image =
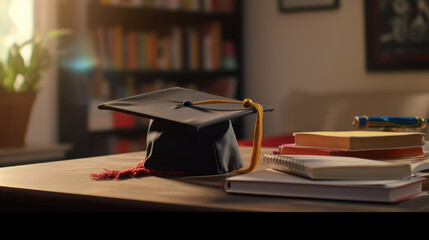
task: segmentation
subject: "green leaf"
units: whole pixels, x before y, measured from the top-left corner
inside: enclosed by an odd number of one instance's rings
[[[16,73],[26,73],[26,68],[24,60],[20,52],[20,47],[16,44],[14,44],[9,51],[8,58],[7,62],[9,66],[10,67],[14,69]]]
[[[46,40],[72,34],[72,31],[68,29],[56,29],[48,32],[46,36],[43,37],[39,34],[35,34],[28,40],[18,45],[17,43],[13,44],[9,49],[6,61],[3,64],[0,60],[0,91],[16,92],[35,91],[38,89],[42,75],[51,65],[53,60],[48,48],[45,45]],[[20,52],[21,49],[26,46],[31,46],[31,57],[27,66]],[[22,84],[17,84],[17,82],[22,82]]]

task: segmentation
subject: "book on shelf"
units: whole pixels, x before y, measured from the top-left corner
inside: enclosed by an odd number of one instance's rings
[[[412,158],[405,158],[394,160],[387,160],[385,161],[351,157],[327,156],[305,155],[284,155],[264,154],[263,161],[266,166],[276,170],[293,174],[312,179],[396,179],[401,179],[409,177],[418,172],[429,170],[429,156]]]
[[[202,53],[203,69],[209,71],[218,70],[221,68],[222,54],[222,48],[223,44],[222,39],[222,26],[219,22],[215,21],[215,22],[204,23],[200,29],[201,30],[202,46]]]
[[[114,129],[130,129],[135,127],[135,117],[131,115],[123,113],[118,112],[114,112],[113,115],[113,123]]]
[[[139,34],[141,34],[142,42],[140,42],[141,46],[138,48],[143,50],[142,51],[141,58],[143,58],[143,64],[140,69],[147,70],[157,70],[158,68],[158,42],[159,40],[158,33],[154,31],[153,32],[143,33],[145,32]]]
[[[173,26],[171,29],[171,34],[170,32],[171,40],[171,58],[170,63],[171,61],[171,65],[170,69],[174,71],[175,70],[183,70],[184,68],[184,29],[178,26]]]
[[[200,0],[183,0],[182,7],[183,10],[186,11],[201,11],[201,5],[202,5]],[[232,2],[231,0],[230,2]]]
[[[332,132],[326,131],[320,131],[318,132],[298,132],[294,133],[295,143],[296,145],[303,146],[325,148],[344,150],[350,151],[359,150],[365,150],[389,148],[396,148],[416,146],[421,146],[425,144],[425,134],[418,132],[398,132],[376,131],[336,131]]]
[[[372,202],[400,202],[418,195],[422,193],[422,184],[423,178],[413,178],[397,180],[329,180],[317,181],[278,171],[271,169],[267,169],[250,173],[233,176],[225,179],[223,186],[225,192],[230,193],[273,196],[307,198],[359,201]]]
[[[232,12],[234,8],[234,1],[232,0],[202,0],[203,2],[203,10],[206,12]]]
[[[124,58],[124,62],[127,67],[128,70],[133,71],[138,70],[138,49],[139,51],[138,44],[138,35],[136,31],[130,31],[126,33],[125,38],[126,44],[124,44],[124,50],[123,48]]]
[[[186,27],[185,42],[185,54],[186,62],[185,62],[187,69],[191,70],[192,71],[197,71],[201,69],[201,46],[200,37],[199,37],[197,28],[193,26],[188,26]]]
[[[100,28],[94,29],[96,30],[91,33],[90,31],[90,35],[93,35],[91,46],[91,47],[95,48],[93,50],[95,56],[94,57],[98,65],[101,69],[108,69],[110,64],[106,61],[110,58],[107,56],[107,52],[108,46],[105,45],[107,44],[105,40],[106,36],[106,31],[105,33],[104,29],[99,27]]]
[[[111,56],[113,56],[114,66],[115,70],[124,70],[124,61],[126,58],[124,57],[126,53],[126,47],[125,47],[127,43],[126,41],[123,41],[123,34],[122,27],[118,25],[117,25],[113,27],[112,32],[113,32],[112,45],[113,51]]]
[[[424,156],[425,154],[422,146],[399,148],[382,149],[362,150],[350,151],[334,149],[323,148],[309,147],[296,145],[292,143],[287,144],[281,144],[275,154],[286,155],[310,155],[333,156],[356,157],[360,158],[373,159],[386,159],[407,157],[411,157]]]
[[[152,71],[161,70],[182,71],[180,70],[205,71],[222,70],[223,53],[225,48],[222,37],[222,24],[218,21],[211,21],[209,22],[190,26],[181,27],[174,25],[163,29],[147,31],[133,30],[124,31],[120,25],[116,25],[111,27],[96,27],[90,35],[94,35],[91,46],[97,49],[92,50],[96,56],[96,62],[99,62],[102,70],[114,70],[118,71],[125,70],[147,70]],[[228,48],[234,48],[234,43],[229,40],[227,42]],[[224,56],[230,58],[236,56]]]
[[[234,9],[235,0],[98,0],[99,4],[103,5],[112,6],[140,7],[154,8],[159,9],[165,9],[177,11],[183,10],[184,11],[193,11],[216,12],[232,12]]]

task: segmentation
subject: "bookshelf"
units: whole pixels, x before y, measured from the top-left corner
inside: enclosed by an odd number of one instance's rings
[[[69,53],[59,58],[59,140],[63,143],[70,143],[74,146],[67,158],[74,158],[144,150],[148,119],[140,119],[124,114],[98,110],[96,106],[102,102],[170,87],[177,86],[194,89],[228,97],[241,99],[243,86],[242,0],[85,0],[75,1],[59,0],[58,13],[59,26],[73,29],[77,33],[63,44],[71,47]],[[241,137],[240,119],[234,122],[237,137]]]

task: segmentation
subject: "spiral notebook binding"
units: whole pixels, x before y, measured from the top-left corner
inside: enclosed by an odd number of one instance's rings
[[[290,173],[300,175],[305,175],[304,161],[298,160],[291,157],[289,157],[282,155],[273,155],[265,154],[263,158],[264,162],[264,164],[276,170]]]

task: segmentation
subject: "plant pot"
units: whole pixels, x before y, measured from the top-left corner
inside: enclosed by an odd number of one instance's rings
[[[4,148],[21,147],[25,145],[25,139],[29,121],[31,114],[32,109],[36,96],[37,92],[32,92],[28,93],[0,93],[0,148]]]

